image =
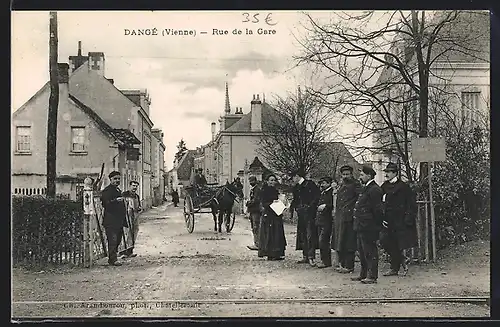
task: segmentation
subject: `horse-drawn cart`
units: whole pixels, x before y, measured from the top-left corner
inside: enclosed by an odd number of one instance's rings
[[[194,186],[187,186],[184,190],[184,205],[183,209],[186,226],[189,233],[194,232],[195,218],[195,213],[212,213],[215,224],[217,221],[217,214],[219,213],[219,219],[223,218],[223,222],[226,228],[226,232],[231,232],[234,226],[236,214],[232,209],[233,201],[238,196],[230,188],[231,184],[227,185],[208,184],[202,188]],[[228,203],[224,199],[225,193],[232,197],[230,210],[225,210],[222,204],[223,202]],[[219,222],[219,229],[222,222]]]

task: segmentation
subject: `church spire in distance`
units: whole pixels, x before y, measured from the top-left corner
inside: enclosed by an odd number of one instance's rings
[[[230,105],[229,96],[228,87],[228,83],[226,80],[225,85],[225,114],[230,114]],[[226,76],[227,78],[227,73]]]

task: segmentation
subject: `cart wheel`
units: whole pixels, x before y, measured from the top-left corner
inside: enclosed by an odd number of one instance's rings
[[[227,220],[225,225],[226,227],[226,232],[231,232],[233,228],[234,227],[236,214],[233,212],[232,211],[229,217],[229,221],[227,223]]]
[[[194,212],[193,203],[191,197],[187,196],[184,199],[184,215],[186,226],[188,232],[191,233],[194,231]]]

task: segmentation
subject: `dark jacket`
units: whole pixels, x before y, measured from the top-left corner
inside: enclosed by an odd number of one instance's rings
[[[385,201],[383,201],[384,219],[389,224],[387,229],[382,231],[392,233],[392,237],[397,237],[400,249],[406,249],[414,247],[418,245],[418,241],[416,224],[417,208],[416,198],[415,194],[408,184],[398,179],[394,184],[387,181],[382,184],[383,195]]]
[[[355,231],[362,232],[378,232],[381,230],[383,218],[382,197],[382,190],[378,184],[374,180],[371,183],[363,187],[362,192],[359,196],[354,209],[354,217],[353,226]]]
[[[207,181],[204,175],[202,173],[201,175],[197,174],[194,177],[194,184],[197,186],[205,186],[207,183]]]
[[[317,211],[316,218],[316,225],[321,226],[331,226],[333,222],[332,212],[333,208],[333,191],[332,187],[330,187],[323,191],[322,190],[319,198],[318,207],[324,204],[325,208],[321,211]]]
[[[117,228],[128,227],[126,220],[126,207],[124,202],[115,200],[119,197],[122,197],[122,194],[118,188],[110,183],[102,192],[101,195],[101,199],[104,209],[103,226],[113,228]]]
[[[305,179],[302,184],[295,184],[293,191],[293,199],[290,206],[298,212],[302,212],[307,214],[311,217],[315,217],[319,199],[321,191],[317,185],[313,181]]]
[[[262,187],[260,184],[257,184],[251,188],[249,196],[249,199],[246,204],[249,213],[259,213],[260,211],[260,195]]]
[[[347,182],[342,183],[337,193],[336,204],[336,208],[335,219],[344,222],[348,222],[353,220],[354,208],[359,195],[362,191],[362,186],[358,180],[353,178]]]

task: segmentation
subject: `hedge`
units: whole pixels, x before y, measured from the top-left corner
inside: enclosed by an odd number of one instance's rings
[[[12,204],[12,255],[14,265],[19,264],[27,265],[44,266],[50,263],[69,263],[78,264],[83,261],[82,249],[83,241],[83,210],[81,202],[58,198],[50,199],[43,196],[14,196]]]

